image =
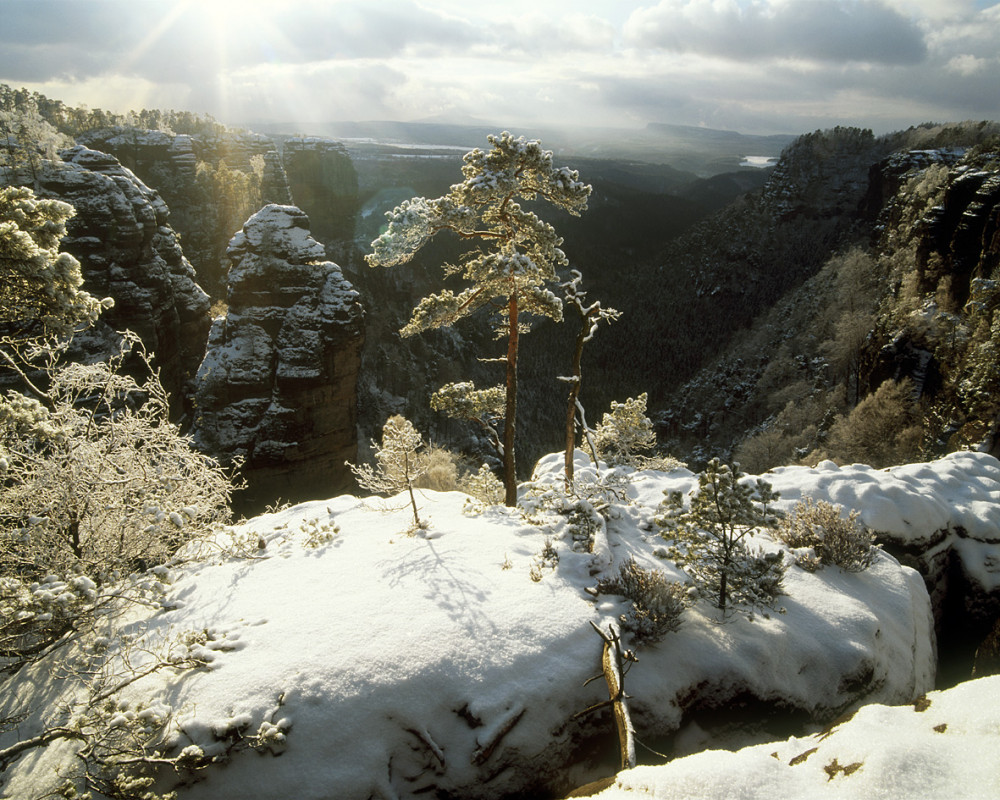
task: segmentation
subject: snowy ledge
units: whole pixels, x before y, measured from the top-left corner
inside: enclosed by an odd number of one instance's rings
[[[892,707],[874,704],[862,708],[849,720],[815,736],[760,745],[735,752],[712,750],[656,767],[641,767],[619,774],[612,787],[592,796],[598,800],[730,800],[737,786],[741,800],[846,800],[876,798],[921,798],[925,800],[987,800],[1000,796],[1000,703],[1000,675],[962,684],[944,692],[933,692],[911,705]]]
[[[207,631],[210,669],[176,678],[161,672],[129,687],[134,699],[162,703],[174,709],[173,743],[212,751],[232,725],[282,724],[287,737],[279,756],[241,753],[180,792],[181,800],[284,796],[302,799],[437,796],[494,799],[519,793],[557,793],[615,771],[615,747],[610,716],[598,714],[574,720],[573,715],[606,697],[603,682],[582,685],[599,672],[600,642],[589,623],[604,626],[626,610],[626,600],[587,594],[602,569],[606,575],[627,558],[682,575],[656,554],[664,542],[649,523],[664,490],[694,486],[694,476],[683,470],[671,473],[639,472],[632,474],[632,503],[614,508],[595,554],[575,551],[565,518],[553,515],[531,525],[516,511],[494,507],[475,517],[463,514],[464,494],[424,492],[417,499],[431,527],[423,536],[406,535],[411,517],[403,502],[336,497],[257,517],[227,536],[247,545],[246,558],[227,555],[212,547],[173,570],[163,612],[142,611],[128,624],[146,640],[166,639],[185,631]],[[790,566],[785,580],[784,613],[735,615],[723,623],[705,600],[685,611],[681,628],[653,646],[641,647],[626,686],[639,740],[680,754],[718,745],[723,730],[736,732],[738,741],[784,738],[781,725],[821,725],[866,703],[906,704],[933,688],[936,655],[929,598],[919,575],[883,552],[869,571],[849,574],[829,566],[813,574]],[[992,510],[958,496],[991,463],[977,457],[916,465],[907,474],[923,476],[906,491],[876,492],[865,475],[851,482],[852,467],[835,471],[869,510],[884,514],[886,496],[902,514],[915,494],[927,501],[929,482],[953,487],[936,499],[952,518],[988,527]],[[0,716],[36,696],[47,702],[19,731],[29,736],[74,690],[71,682],[51,679],[60,664],[44,662],[24,671],[0,706]],[[34,797],[73,750],[54,746],[16,763],[1,790],[11,797]],[[813,492],[828,470],[774,472],[774,483],[788,498]],[[537,477],[558,483],[561,453],[540,461]],[[557,565],[540,559],[547,538],[559,556]],[[763,549],[780,546],[761,536]]]

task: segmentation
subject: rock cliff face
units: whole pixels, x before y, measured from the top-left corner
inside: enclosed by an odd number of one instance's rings
[[[63,247],[81,262],[86,287],[93,295],[114,297],[115,307],[105,312],[96,327],[77,339],[83,348],[99,352],[107,347],[114,331],[128,329],[138,334],[149,351],[155,352],[163,383],[175,400],[182,398],[201,361],[210,325],[209,299],[196,282],[193,267],[184,256],[174,231],[168,223],[169,211],[163,199],[112,156],[78,146],[62,153],[63,163],[48,164],[41,178],[40,194],[69,202],[78,211],[68,224]],[[174,407],[175,414],[180,411],[180,401]]]
[[[196,438],[206,451],[228,459],[242,458],[248,487],[241,500],[247,509],[260,508],[279,497],[290,501],[331,496],[351,485],[344,462],[357,456],[357,381],[363,337],[363,313],[358,296],[337,265],[325,260],[324,247],[309,234],[307,216],[295,206],[268,205],[250,218],[231,242],[227,253],[230,260],[228,314],[214,322],[205,358],[198,372]]]
[[[866,381],[872,390],[887,378],[910,378],[927,402],[936,404],[935,415],[946,424],[937,423],[932,432],[946,450],[973,444],[1000,455],[1000,378],[996,366],[997,337],[996,311],[1000,304],[1000,292],[996,280],[1000,256],[1000,176],[994,155],[956,148],[932,151],[912,151],[896,155],[873,170],[873,191],[877,194],[896,187],[878,218],[878,248],[889,258],[908,264],[907,289],[920,306],[890,328],[887,335],[873,338],[873,365]]]
[[[354,240],[356,217],[359,209],[357,173],[350,157],[342,144],[331,140],[313,137],[287,139],[283,146],[283,163],[292,199],[313,221],[313,232],[328,246],[340,251]]]
[[[827,219],[856,215],[868,191],[870,165],[887,153],[890,148],[884,141],[875,139],[871,131],[839,127],[831,130],[804,135],[783,152],[763,191],[763,199],[778,219],[785,222],[796,218]]]
[[[291,202],[286,179],[274,141],[265,135],[241,132],[225,132],[188,135],[128,127],[116,127],[84,133],[79,140],[88,146],[113,155],[159,192],[172,210],[172,225],[184,237],[185,253],[195,267],[200,285],[215,298],[223,298],[226,290],[224,263],[227,243],[250,214],[265,204]]]

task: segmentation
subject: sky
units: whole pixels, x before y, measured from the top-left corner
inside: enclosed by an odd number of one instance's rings
[[[797,133],[840,125],[859,125],[883,133],[923,122],[1000,119],[1000,0],[459,0],[0,0],[0,82],[37,91],[70,104],[119,111],[142,108],[173,108],[208,113],[225,123],[396,120],[478,121],[515,126],[642,127],[651,122],[701,126],[752,133]]]

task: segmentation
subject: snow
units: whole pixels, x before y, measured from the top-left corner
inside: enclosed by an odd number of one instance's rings
[[[992,800],[1000,796],[1000,676],[992,676],[927,695],[926,702],[900,706],[871,705],[861,708],[850,720],[814,736],[755,746],[735,752],[712,750],[683,758],[664,766],[640,767],[620,774],[613,786],[593,796],[598,800],[728,800],[737,796],[743,800],[820,800],[824,798],[870,800],[902,798]]]
[[[419,492],[418,503],[429,530],[408,536],[412,515],[405,495],[383,501],[341,496],[262,515],[189,549],[170,570],[159,610],[134,606],[122,622],[143,644],[184,640],[209,667],[181,674],[162,671],[136,682],[123,692],[129,708],[172,709],[172,752],[222,754],[239,735],[259,735],[264,753],[240,752],[179,792],[179,800],[224,800],[261,797],[344,798],[438,796],[497,798],[519,792],[563,791],[614,771],[610,715],[572,716],[607,697],[603,681],[583,684],[600,671],[601,642],[589,623],[605,628],[628,608],[623,597],[587,593],[628,558],[682,580],[685,574],[661,557],[664,541],[651,521],[665,490],[691,491],[697,477],[683,468],[670,473],[628,471],[630,504],[614,504],[591,553],[581,551],[565,518],[526,498],[527,513],[497,506],[469,516],[463,493]],[[914,713],[912,701],[933,688],[936,655],[929,599],[921,576],[882,552],[864,573],[789,568],[779,609],[719,617],[719,611],[701,600],[683,613],[681,628],[655,645],[641,647],[626,682],[641,758],[652,759],[642,745],[670,747],[675,755],[783,738],[768,727],[794,721],[819,726],[864,706],[828,737],[796,738],[733,752],[715,750],[622,774],[602,798],[733,797],[812,797],[882,797],[890,784],[927,789],[890,796],[984,798],[1000,748],[1000,682],[985,680],[933,695],[927,712]],[[965,453],[879,473],[861,465],[779,469],[767,475],[788,504],[807,494],[856,506],[866,522],[924,541],[941,525],[962,525],[982,538],[966,538],[966,559],[995,580],[1000,569],[996,506],[1000,463],[982,454]],[[17,733],[25,737],[61,720],[61,705],[81,696],[78,683],[58,678],[61,663],[50,659],[23,669],[0,694],[0,718],[36,705]],[[72,743],[58,742],[23,757],[1,777],[0,797],[37,798],[74,764]],[[745,703],[766,717],[758,731],[744,726],[728,739],[712,716]],[[536,468],[536,495],[562,485],[562,453],[545,457]],[[864,767],[828,780],[823,768],[834,760]],[[585,456],[577,454],[577,480],[594,476]],[[754,544],[774,550],[780,545],[761,535]],[[16,741],[15,731],[0,735],[0,748]],[[802,763],[788,763],[814,746],[819,749]],[[549,541],[559,559],[541,556]],[[101,639],[114,661],[117,644]]]
[[[265,251],[278,254],[287,258],[294,258],[297,263],[304,264],[311,260],[325,261],[325,248],[313,238],[307,226],[309,221],[297,207],[284,205],[270,204],[261,209],[248,219],[241,230],[235,234],[229,245],[230,252],[249,249],[255,252]]]
[[[787,509],[805,495],[859,510],[861,521],[884,539],[912,550],[930,552],[932,547],[953,552],[959,558],[964,575],[984,594],[996,592],[1000,586],[1000,462],[989,454],[973,451],[958,451],[931,463],[918,463],[877,470],[861,463],[840,467],[831,462],[823,462],[815,467],[778,467],[765,476],[781,495],[781,506]],[[947,559],[938,559],[938,564],[947,564]]]

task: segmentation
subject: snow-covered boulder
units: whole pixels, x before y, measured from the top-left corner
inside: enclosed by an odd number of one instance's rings
[[[250,485],[245,495],[250,506],[259,509],[281,497],[292,501],[326,496],[351,485],[344,461],[356,458],[357,380],[363,336],[363,311],[356,292],[335,263],[326,260],[323,246],[310,235],[307,216],[295,206],[268,205],[252,216],[230,242],[228,313],[213,324],[208,347],[197,376],[195,436],[207,451],[224,458],[244,458],[243,474]]]
[[[781,494],[782,505],[787,509],[806,496],[859,510],[862,522],[876,532],[888,551],[923,574],[933,603],[937,631],[942,638],[943,647],[975,646],[1000,614],[1000,461],[986,453],[960,450],[933,462],[905,465],[879,470],[860,464],[839,467],[832,462],[822,462],[816,467],[783,467],[772,470],[765,476]],[[971,664],[971,651],[965,658]]]

